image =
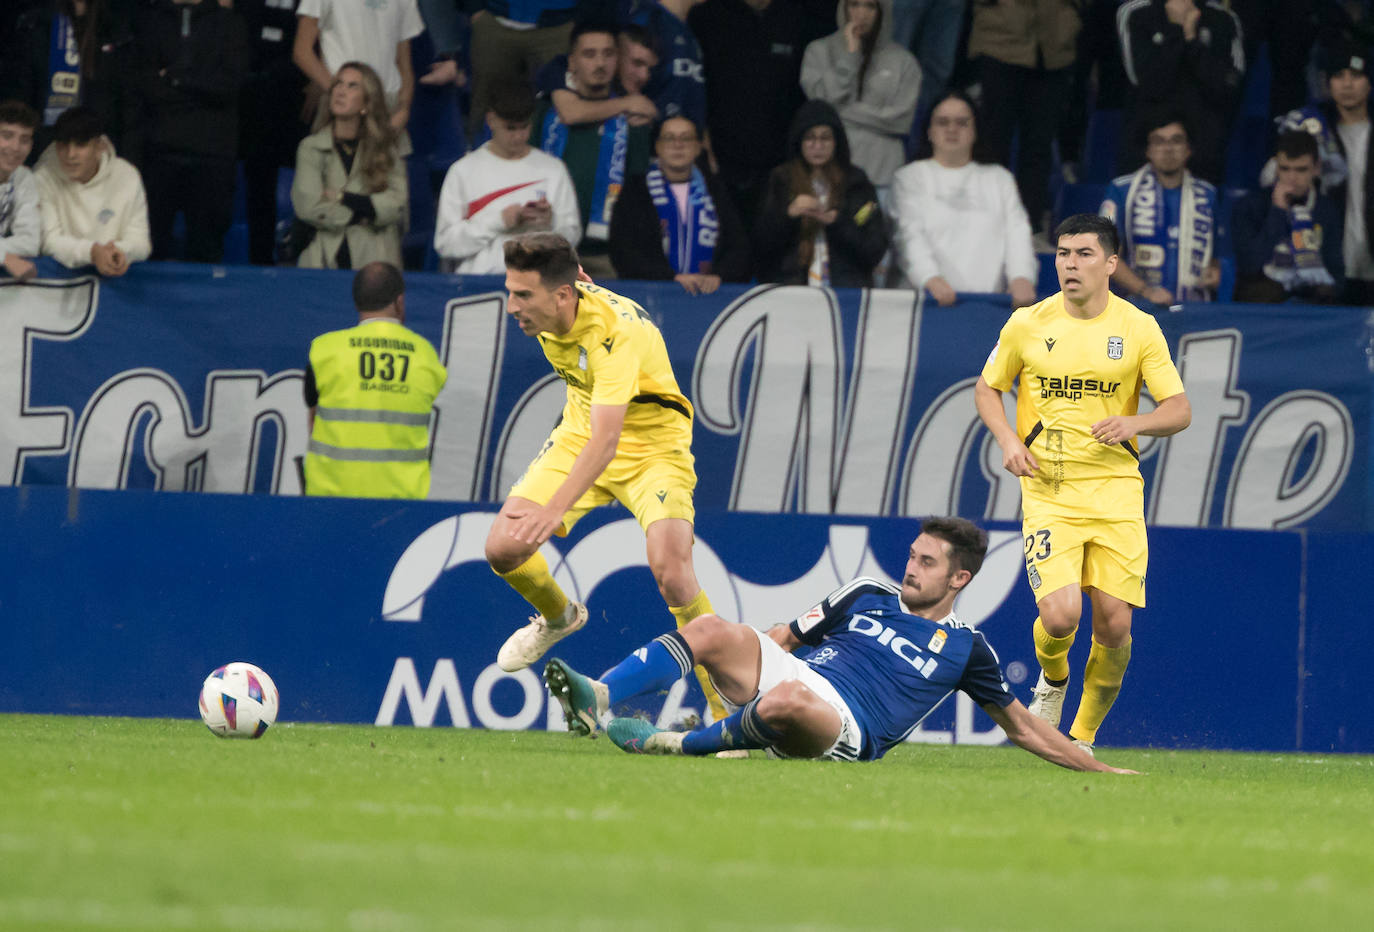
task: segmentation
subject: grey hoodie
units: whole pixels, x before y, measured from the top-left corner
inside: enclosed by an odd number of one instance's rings
[[[891,40],[891,0],[878,0],[882,15],[878,27],[879,33],[860,98],[858,81],[862,52],[848,52],[843,31],[846,18],[845,2],[841,1],[836,11],[838,31],[807,45],[803,59],[800,83],[808,98],[823,99],[838,109],[850,142],[854,164],[863,169],[873,183],[879,187],[890,185],[894,171],[905,163],[905,139],[912,126],[920,88],[921,70],[914,56]]]

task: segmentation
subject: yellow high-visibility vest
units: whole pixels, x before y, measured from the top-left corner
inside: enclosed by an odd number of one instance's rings
[[[429,427],[434,401],[448,375],[430,342],[393,319],[376,318],[347,329],[323,334],[312,341],[309,356],[319,397],[305,464],[306,493],[310,495],[388,498],[425,498],[430,486]]]

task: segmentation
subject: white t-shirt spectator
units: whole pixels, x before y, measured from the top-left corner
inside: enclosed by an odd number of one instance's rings
[[[350,61],[360,61],[372,67],[380,77],[389,102],[394,104],[401,87],[401,76],[396,64],[396,48],[399,43],[416,37],[425,29],[415,0],[300,0],[297,15],[315,17],[319,22],[321,59],[331,74],[336,74],[342,65]]]

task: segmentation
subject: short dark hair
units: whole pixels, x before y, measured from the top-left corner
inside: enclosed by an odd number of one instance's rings
[[[985,140],[980,132],[981,111],[977,103],[965,91],[958,89],[950,89],[939,96],[925,112],[921,120],[915,159],[927,159],[933,157],[933,146],[929,137],[935,109],[947,101],[952,99],[964,103],[970,110],[973,122],[972,126],[975,136],[971,154],[972,161],[979,163],[988,163],[997,161],[991,153],[989,141]]]
[[[576,21],[569,36],[569,50],[575,48],[582,35],[593,33],[602,33],[610,35],[613,39],[617,38],[621,30],[620,26],[613,20],[601,18],[589,18]]]
[[[656,57],[660,56],[659,43],[655,34],[642,25],[634,23],[630,23],[620,26],[618,36],[626,39],[651,51]]]
[[[488,105],[488,111],[500,119],[513,123],[530,123],[536,110],[536,99],[532,88],[525,82],[513,81],[500,84],[493,88]]]
[[[533,271],[538,273],[542,285],[550,290],[565,285],[571,285],[576,281],[580,264],[577,254],[571,243],[564,236],[554,233],[530,233],[510,239],[504,245],[505,262],[508,268],[520,271]]]
[[[703,128],[685,113],[677,113],[655,120],[650,129],[650,143],[651,147],[656,144],[661,134],[664,124],[670,120],[684,120],[692,126],[700,142],[703,137]]]
[[[1182,113],[1175,108],[1167,107],[1157,107],[1146,112],[1139,125],[1139,144],[1147,147],[1150,134],[1163,127],[1176,123],[1182,126],[1190,143],[1193,135],[1188,121]]]
[[[34,131],[39,126],[39,117],[36,111],[26,104],[17,100],[9,99],[0,102],[0,124],[8,124],[21,126]]]
[[[1095,234],[1108,257],[1119,254],[1120,240],[1115,221],[1096,214],[1081,213],[1068,217],[1058,225],[1053,235],[1056,246],[1062,237],[1086,234]]]
[[[60,143],[72,143],[83,144],[101,136],[104,131],[104,123],[98,112],[87,106],[77,106],[64,111],[56,120],[53,127],[53,141]]]
[[[1315,164],[1320,162],[1319,149],[1316,137],[1310,133],[1303,130],[1288,130],[1279,134],[1275,146],[1275,153],[1284,155],[1288,158],[1293,159],[1310,156]]]
[[[922,520],[920,532],[949,544],[951,565],[954,570],[968,570],[973,577],[981,569],[988,547],[988,534],[968,519],[951,517],[928,517]]]
[[[404,281],[401,271],[389,262],[375,261],[362,267],[355,275],[352,287],[353,298],[356,309],[361,313],[368,313],[383,310],[395,302],[405,291]]]

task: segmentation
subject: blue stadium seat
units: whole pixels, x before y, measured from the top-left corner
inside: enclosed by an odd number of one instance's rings
[[[1085,183],[1081,182],[1061,185],[1054,207],[1054,221],[1056,225],[1068,216],[1081,213],[1098,213],[1108,185],[1104,183]]]
[[[1079,181],[1085,183],[1107,184],[1116,176],[1115,168],[1122,130],[1123,112],[1118,109],[1096,109],[1089,116],[1083,153],[1079,171]]]

